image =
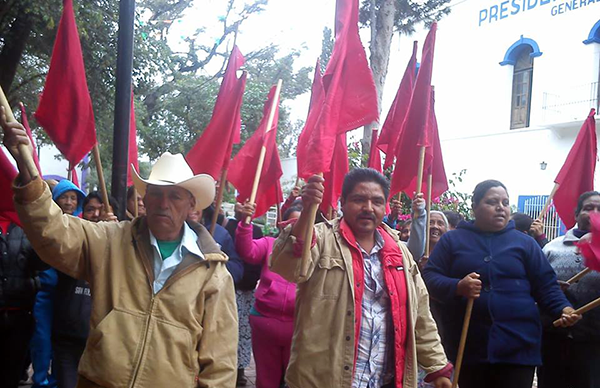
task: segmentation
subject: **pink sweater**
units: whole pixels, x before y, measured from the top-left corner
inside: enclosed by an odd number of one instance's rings
[[[266,317],[278,319],[284,321],[293,321],[294,317],[296,286],[295,284],[287,281],[279,275],[269,270],[268,258],[272,250],[275,238],[266,236],[259,239],[252,239],[252,226],[239,221],[236,231],[235,246],[238,253],[245,262],[256,265],[261,263],[262,267],[260,281],[255,293],[256,302],[255,309],[262,315]]]

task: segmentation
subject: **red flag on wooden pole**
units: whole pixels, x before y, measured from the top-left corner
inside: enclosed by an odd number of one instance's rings
[[[555,180],[555,182],[558,186],[553,198],[555,208],[562,221],[569,229],[575,226],[576,221],[574,212],[576,208],[578,198],[582,193],[594,190],[594,178],[597,156],[597,142],[595,116],[595,109],[591,109],[588,117],[583,124],[573,145],[564,163]]]
[[[424,43],[421,66],[419,70],[409,108],[407,113],[396,149],[396,164],[392,178],[390,196],[404,190],[409,195],[413,194],[408,188],[415,187],[420,188],[423,177],[418,175],[418,171],[426,171],[430,167],[433,157],[433,151],[431,145],[431,128],[430,115],[432,70],[437,23],[433,23]],[[422,156],[425,149],[424,161]],[[425,163],[420,166],[420,162]]]
[[[301,178],[308,179],[314,172],[307,170],[308,165],[308,160],[312,155],[311,151],[308,147],[308,140],[312,135],[319,117],[324,98],[324,90],[322,76],[320,68],[320,61],[317,59],[311,91],[311,96],[308,114],[304,127],[298,138],[298,143],[296,152],[297,160],[297,175]]]
[[[64,7],[53,50],[49,70],[39,106],[34,115],[59,150],[72,165],[78,164],[97,142],[92,104],[88,89],[80,42],[74,15],[72,0],[63,0]]]
[[[378,130],[373,128],[372,132],[370,149],[368,163],[368,167],[372,168],[380,172],[383,172],[381,161],[381,158],[379,150],[377,146],[378,142]]]
[[[211,121],[195,144],[185,157],[195,174],[205,173],[210,175],[216,180],[220,179],[222,170],[226,170],[229,164],[233,144],[238,144],[240,140],[241,117],[240,110],[247,77],[245,72],[238,78],[236,73],[244,63],[244,57],[235,45],[231,54],[213,111]]]
[[[276,140],[279,105],[279,100],[274,101],[276,89],[275,85],[270,91],[268,98],[264,106],[263,117],[258,127],[254,133],[247,141],[231,162],[229,166],[227,178],[239,192],[237,200],[243,203],[251,197],[255,174],[258,165],[262,146],[266,149],[256,197],[256,209],[254,217],[258,217],[267,212],[272,205],[277,203],[282,196],[279,180],[283,173],[277,148]],[[274,103],[275,110],[271,129],[267,129],[269,112]]]
[[[386,169],[393,165],[396,153],[396,149],[402,130],[404,122],[410,103],[416,76],[416,66],[417,62],[416,58],[418,43],[416,40],[413,44],[413,51],[394,100],[382,128],[377,145],[387,155],[382,169]]]
[[[332,54],[323,77],[324,96],[321,104],[316,108],[320,108],[315,124],[306,140],[306,147],[312,153],[300,170],[310,175],[329,171],[334,151],[337,135],[378,120],[377,95],[373,79],[358,32],[358,0],[337,0],[336,5],[336,38]]]
[[[428,122],[427,130],[430,147],[426,151],[431,157],[431,161],[429,165],[426,169],[423,178],[421,191],[427,194],[429,183],[427,177],[431,172],[432,176],[432,189],[431,194],[433,199],[440,197],[444,192],[448,190],[448,183],[444,165],[435,110],[435,100],[433,88],[431,89],[431,99]],[[416,189],[416,178],[405,191],[412,194]]]
[[[324,173],[324,193],[320,208],[326,215],[329,208],[337,209],[338,201],[341,195],[344,176],[349,172],[348,151],[346,133],[340,133],[337,137],[333,155],[329,171]]]

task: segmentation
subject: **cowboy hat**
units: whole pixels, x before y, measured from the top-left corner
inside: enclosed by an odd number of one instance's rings
[[[145,180],[140,177],[133,165],[131,165],[133,182],[136,189],[142,197],[145,196],[147,185],[164,186],[176,186],[181,187],[187,190],[195,197],[196,203],[195,210],[201,211],[207,207],[213,202],[215,195],[215,181],[210,175],[204,174],[195,175],[185,160],[182,154],[172,154],[165,151],[152,168],[149,178]]]

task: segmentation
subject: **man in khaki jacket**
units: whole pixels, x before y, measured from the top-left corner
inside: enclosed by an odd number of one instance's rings
[[[389,183],[384,176],[372,169],[356,169],[345,176],[342,193],[343,218],[316,225],[307,278],[300,276],[302,239],[308,226],[307,215],[304,210],[296,223],[287,227],[276,241],[271,258],[271,269],[290,281],[298,283],[295,325],[291,357],[285,380],[291,388],[328,387],[361,388],[381,387],[392,388],[417,388],[417,366],[423,368],[428,375],[425,381],[432,382],[436,388],[449,388],[452,369],[445,356],[436,327],[429,310],[428,293],[410,253],[399,239],[397,233],[382,222],[389,193]],[[303,190],[302,198],[305,209],[321,202],[323,193],[322,177],[313,176]]]
[[[147,214],[132,221],[94,223],[64,214],[52,200],[48,187],[39,177],[32,180],[17,149],[17,144],[32,146],[19,123],[7,123],[3,108],[0,112],[0,122],[5,132],[4,143],[17,162],[20,172],[13,188],[16,207],[24,229],[35,250],[44,261],[71,277],[85,279],[91,284],[92,304],[89,338],[79,365],[78,387],[235,387],[237,365],[237,312],[232,279],[225,267],[227,258],[203,226],[195,223],[186,224],[185,220],[190,210],[206,208],[213,200],[215,188],[214,180],[208,175],[195,176],[181,155],[163,154],[154,166],[148,181],[134,175],[135,186],[144,198]]]

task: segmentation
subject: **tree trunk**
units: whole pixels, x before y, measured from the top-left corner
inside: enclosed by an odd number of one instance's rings
[[[394,28],[394,18],[396,11],[396,4],[395,0],[382,0],[380,6],[376,8],[376,0],[371,0],[371,18],[370,22],[371,30],[370,55],[370,64],[377,92],[379,112],[381,115],[381,106],[384,87],[388,69],[391,44]],[[365,126],[363,130],[363,138],[361,141],[363,154],[369,153],[372,129],[378,124],[376,122]]]
[[[12,24],[10,30],[5,39],[5,43],[0,54],[0,85],[7,95],[9,102],[12,98],[10,92],[11,86],[14,80],[18,66],[20,62],[25,48],[27,40],[31,32],[33,22],[30,15],[24,12],[20,12],[19,15]]]

